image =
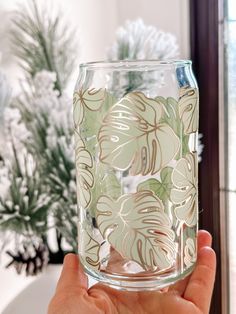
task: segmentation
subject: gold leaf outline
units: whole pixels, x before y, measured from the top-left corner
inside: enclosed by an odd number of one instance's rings
[[[189,135],[190,134],[198,131],[198,127],[199,107],[199,93],[197,88],[187,87],[185,88],[180,88],[180,97],[178,102],[179,108],[179,115],[184,127],[184,130],[185,134]],[[192,110],[192,113],[190,117],[190,120],[187,126],[184,116],[190,112],[190,114]],[[193,99],[194,101],[195,104],[193,104]],[[193,98],[194,94],[196,96]]]
[[[76,192],[85,194],[82,191],[87,191],[89,195],[89,200],[85,200],[85,196],[83,201],[80,198],[78,194],[77,198],[78,196],[78,202],[83,208],[87,208],[91,202],[92,201],[91,196],[91,189],[93,188],[94,184],[94,177],[92,172],[91,171],[93,168],[93,159],[90,153],[85,147],[85,145],[82,139],[77,131],[75,131],[75,155],[76,169],[77,189],[81,189],[81,192]],[[86,153],[88,157],[89,156],[90,160],[90,164],[82,163],[77,164],[77,160],[79,159],[79,154],[81,153]],[[78,178],[81,176],[80,171],[86,171],[88,176],[89,176],[92,182],[90,185],[84,178],[83,176],[82,180],[84,181],[85,180],[84,186],[83,187],[81,183],[80,185],[80,180],[82,179]]]
[[[79,223],[79,238],[81,239],[82,237],[83,241],[83,245],[82,243],[83,250],[80,249],[80,244],[79,247],[79,253],[85,262],[87,264],[93,268],[93,269],[98,270],[100,269],[100,261],[99,252],[101,247],[100,245],[93,237],[90,233],[88,229],[90,227],[84,228],[86,229],[83,228],[81,223]],[[92,259],[90,255],[96,255],[96,260]],[[80,242],[81,240],[79,240],[79,244]]]
[[[163,205],[160,199],[154,195],[152,191],[145,190],[130,194],[123,194],[120,198],[115,201],[106,195],[102,195],[98,201],[97,205],[104,204],[105,199],[118,206],[121,200],[123,200],[121,211],[124,209],[124,202],[133,197],[135,202],[143,201],[135,207],[140,207],[140,209],[136,212],[143,216],[143,223],[147,224],[146,228],[148,229],[149,237],[146,236],[140,232],[141,236],[145,238],[145,241],[138,239],[137,242],[137,246],[138,258],[134,258],[134,254],[130,252],[128,256],[123,252],[126,250],[119,250],[116,245],[112,242],[111,237],[112,234],[119,225],[119,223],[114,220],[112,225],[101,229],[101,224],[106,224],[104,217],[108,217],[114,215],[114,210],[111,205],[109,211],[100,211],[97,206],[96,217],[99,230],[102,236],[107,239],[114,249],[122,256],[128,259],[134,260],[136,262],[146,270],[150,270],[150,267],[159,267],[161,270],[170,268],[174,261],[174,254],[176,254],[176,248],[174,240],[175,239],[175,235],[172,229],[172,225],[169,217],[164,211]],[[133,230],[134,235],[122,232],[122,241],[123,245],[119,243],[123,248],[128,245],[133,237],[136,242],[137,234],[136,236],[137,231]],[[163,223],[160,223],[161,218],[165,220],[164,228],[169,233],[164,235],[169,239],[164,245],[163,234]],[[159,247],[157,249],[159,253],[155,253],[156,257],[153,255],[153,251],[147,252],[147,246],[155,246]],[[141,207],[146,205],[143,199],[148,196],[152,196],[152,200],[146,203],[147,207],[143,208]],[[154,206],[151,202],[157,201],[161,207]],[[162,255],[159,251],[161,246],[160,242],[164,247],[162,250]],[[157,259],[162,259],[162,265],[158,264]],[[99,223],[99,216],[101,216],[101,223]],[[156,229],[154,231],[152,224],[154,224]],[[140,218],[132,218],[135,221]],[[146,256],[142,255],[145,250]],[[161,210],[157,212],[156,207]],[[148,224],[151,226],[149,231]],[[115,236],[115,240],[117,241],[117,236]],[[134,211],[133,209],[132,215],[134,215]],[[119,216],[119,212],[117,212],[117,216]],[[113,229],[109,232],[109,228]],[[155,244],[151,244],[153,240]],[[165,256],[165,264],[163,261]],[[149,261],[149,265],[147,265],[147,261]],[[158,225],[160,229],[158,231]],[[108,230],[109,234],[106,234]]]
[[[172,173],[172,177],[173,187],[170,196],[171,201],[175,206],[174,210],[176,218],[180,221],[184,221],[184,222],[187,226],[192,227],[196,225],[198,221],[197,215],[198,197],[198,183],[197,179],[198,175],[198,170],[197,153],[188,153],[186,156],[178,160],[176,165]],[[190,182],[190,189],[189,186],[182,187],[178,186],[175,184],[175,180],[173,178],[175,174],[176,170],[176,169],[180,163],[181,162],[186,162],[187,164],[187,169],[193,177],[193,181]],[[192,215],[193,215],[197,216],[192,218],[193,222],[189,223],[189,219],[187,219],[187,213],[185,218],[181,219],[177,213],[177,211],[180,211],[183,206],[187,204],[187,203],[191,201],[192,198],[192,202],[197,206],[194,206]],[[179,192],[183,192],[188,190],[192,190],[194,191],[194,195],[192,197],[192,193],[188,192],[189,196],[188,196],[181,201],[177,202],[173,200],[173,194],[175,191]],[[188,211],[191,211],[192,206],[190,206]],[[182,173],[178,171],[181,175],[183,175]]]
[[[174,158],[178,154],[180,147],[180,143],[179,138],[168,124],[162,122],[158,123],[158,122],[162,117],[163,109],[163,105],[157,100],[147,97],[141,92],[131,92],[125,96],[119,101],[114,104],[110,109],[104,118],[102,127],[100,129],[98,135],[100,150],[99,158],[101,162],[105,163],[117,170],[122,171],[128,170],[131,166],[130,173],[131,175],[135,175],[140,174],[144,175],[151,174],[155,174],[160,171],[163,167],[167,166],[170,160]],[[153,139],[150,147],[149,142],[148,144],[149,139],[147,139],[146,143],[149,148],[148,151],[152,151],[151,157],[148,169],[146,169],[148,165],[144,165],[142,160],[139,166],[137,162],[141,160],[139,155],[146,156],[147,154],[147,147],[142,147],[142,149],[133,153],[133,156],[125,167],[114,166],[114,163],[110,163],[106,161],[107,155],[104,157],[102,157],[102,142],[104,141],[103,128],[113,123],[121,130],[127,129],[127,125],[123,122],[121,123],[115,122],[115,117],[111,118],[111,114],[116,106],[118,106],[126,108],[127,106],[123,105],[121,101],[130,101],[132,104],[133,98],[132,100],[131,94],[136,97],[144,97],[145,100],[153,102],[157,106],[159,105],[160,112],[157,118],[157,112],[154,106],[147,103],[145,104],[140,101],[136,101],[137,108],[144,112],[145,112],[147,104],[150,106],[151,110],[153,110],[155,115],[154,120],[155,125],[153,125],[150,131],[144,132],[140,135],[135,137],[121,145],[120,145],[114,150],[120,149],[121,146],[126,146],[129,142],[131,143],[144,136],[147,137],[150,133],[155,133],[156,143]],[[162,163],[163,156],[160,157],[160,165],[161,166],[157,167],[157,142],[160,153],[162,152],[161,145],[159,141],[159,138],[156,134],[157,130],[161,133],[168,134],[169,138],[171,137],[176,140],[175,144],[178,146],[175,150],[175,153],[166,162]],[[136,118],[133,114],[133,120],[140,120],[138,114]],[[134,169],[134,165],[138,166],[143,170]],[[150,124],[149,121],[142,118],[148,124]],[[131,118],[124,117],[127,120],[131,120]],[[118,134],[120,131],[115,130]],[[114,136],[114,139],[118,136]]]
[[[106,96],[106,89],[102,88],[98,89],[92,88],[90,89],[84,89],[86,90],[80,89],[79,91],[75,91],[73,97],[73,110],[74,124],[76,129],[82,122],[84,117],[84,107],[91,111],[96,111],[100,110],[101,106],[102,106]],[[100,92],[103,91],[103,97],[97,100],[86,99],[84,96],[86,92],[89,96],[93,95]],[[92,107],[88,106],[86,102],[93,102],[93,103],[97,102],[101,102],[101,103],[96,109],[92,109]],[[75,112],[76,110],[80,111],[79,117],[79,121],[75,121]]]

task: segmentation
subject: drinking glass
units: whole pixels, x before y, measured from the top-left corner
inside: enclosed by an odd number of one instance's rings
[[[152,60],[142,61],[97,62],[81,64],[73,100],[77,183],[79,256],[86,273],[102,283],[117,289],[138,291],[145,290],[158,290],[183,278],[192,272],[196,261],[196,237],[198,226],[198,156],[197,152],[199,99],[197,84],[193,74],[190,61],[186,60],[161,62]]]

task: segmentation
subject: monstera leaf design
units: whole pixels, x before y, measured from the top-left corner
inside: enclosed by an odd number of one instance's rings
[[[160,122],[162,116],[163,110],[162,104],[155,100],[147,97],[141,92],[132,92],[123,97],[120,101],[116,103],[105,117],[103,121],[103,125],[99,132],[100,160],[104,163],[108,164],[115,169],[124,171],[130,168],[130,174],[135,175],[140,174],[144,175],[156,173],[172,159],[178,152],[180,145],[179,139],[168,124]]]
[[[179,110],[179,114],[184,126],[184,131],[187,135],[198,130],[198,126],[199,110],[198,101],[199,97],[198,94],[198,90],[193,88],[182,88],[180,89]]]
[[[191,267],[195,262],[197,257],[196,254],[196,246],[194,240],[192,238],[188,238],[186,241],[185,247],[184,250],[184,262],[187,267]]]
[[[168,199],[169,199],[171,190],[173,186],[173,184],[171,178],[173,168],[171,167],[166,167],[161,170],[160,175],[160,181],[154,178],[151,178],[139,184],[137,189],[138,191],[145,190],[149,190],[153,191],[156,196],[161,199],[164,204]]]
[[[91,172],[91,168],[93,167],[93,163],[92,158],[90,154],[85,148],[84,144],[78,133],[76,131],[75,136],[75,141],[76,149],[75,147],[76,159],[76,169],[77,183],[78,203],[84,208],[86,208],[90,202],[91,198],[91,193],[90,189],[92,188],[94,181],[94,180],[93,176]]]
[[[109,242],[115,250],[125,258],[135,261],[147,270],[155,270],[166,269],[172,265],[176,252],[176,248],[174,240],[175,236],[171,228],[171,222],[167,214],[164,213],[163,204],[151,191],[141,191],[136,193],[123,195],[116,201],[107,196],[101,196],[98,201],[97,206],[96,218],[99,229],[104,238],[107,238]]]
[[[122,193],[122,187],[120,183],[115,174],[115,171],[107,166],[107,165],[100,163],[96,166],[96,168],[94,174],[95,179],[96,181],[91,191],[91,193],[92,199],[89,208],[90,206],[90,214],[94,217],[95,217],[95,213],[97,201],[100,196],[106,194],[104,195],[108,195],[113,199],[117,199]]]
[[[162,117],[161,122],[163,122],[169,125],[173,130],[177,136],[179,136],[181,143],[181,148],[177,156],[174,157],[179,160],[179,156],[184,156],[188,153],[190,152],[189,145],[188,146],[189,139],[189,135],[184,133],[183,130],[184,128],[183,121],[181,121],[179,113],[179,105],[178,101],[171,97],[166,98],[159,96],[155,99],[157,100],[163,105],[164,113]]]
[[[111,94],[106,91],[105,92],[104,99],[100,108],[96,111],[92,110],[88,110],[84,111],[84,115],[82,124],[80,126],[80,133],[83,138],[87,138],[88,141],[92,141],[95,144],[94,147],[97,143],[97,136],[100,128],[103,122],[103,119],[109,110],[116,102],[116,98]],[[86,147],[88,147],[87,144],[86,142]]]
[[[100,244],[91,236],[91,233],[86,230],[79,224],[79,240],[80,238],[79,245],[79,253],[82,258],[83,258],[85,263],[89,265],[90,268],[99,269],[100,264],[99,257]]]
[[[161,121],[169,125],[174,131],[178,136],[180,134],[181,122],[179,115],[179,105],[177,100],[171,97],[163,98],[165,97],[159,96],[154,99],[157,101],[161,104],[162,104],[163,109],[163,113]]]
[[[80,91],[74,93],[73,101],[74,109],[73,114],[75,127],[78,127],[82,122],[84,115],[84,107],[86,107],[90,110],[95,111],[99,110],[103,103],[105,97],[105,93],[106,93],[105,89],[97,89],[91,88],[93,89],[79,90]]]
[[[190,153],[186,155],[186,157],[181,159],[177,162],[176,166],[173,171],[172,176],[172,180],[174,187],[171,191],[170,198],[172,202],[176,205],[175,210],[176,217],[180,220],[185,222],[189,227],[196,225],[197,221],[197,208],[198,204],[197,181],[197,173],[198,169],[197,154],[190,154]]]

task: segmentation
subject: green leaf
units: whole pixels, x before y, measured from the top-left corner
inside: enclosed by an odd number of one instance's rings
[[[178,111],[178,103],[174,98],[170,97],[166,98],[159,96],[155,98],[158,102],[162,104],[164,110],[161,121],[164,123],[167,123],[174,131],[178,136],[180,134],[181,122]]]
[[[161,121],[164,123],[166,123],[173,129],[175,133],[179,138],[181,142],[180,150],[176,157],[176,159],[183,157],[190,152],[189,146],[188,141],[189,143],[189,135],[184,133],[184,127],[183,122],[180,117],[179,112],[180,108],[179,107],[180,105],[178,101],[171,97],[166,98],[162,97],[158,96],[160,97],[156,97],[156,100],[160,102],[162,104],[164,111]]]
[[[94,186],[91,192],[92,196],[92,201],[89,207],[91,216],[95,218],[95,213],[98,199],[102,195],[107,195],[113,199],[115,200],[121,196],[122,192],[121,184],[120,183],[116,176],[114,171],[107,166],[103,164],[99,163],[95,171],[95,176],[94,174],[95,182]]]
[[[187,135],[183,135],[182,140],[182,153],[181,157],[185,157],[189,152],[190,154],[189,141],[189,136]]]
[[[154,192],[155,195],[159,198],[165,203],[170,197],[171,190],[173,186],[173,184],[171,180],[171,177],[173,169],[172,167],[166,167],[161,170],[161,171],[160,175],[161,179],[160,181],[154,178],[149,179],[139,184],[137,188],[138,191],[146,190],[150,190]]]
[[[95,112],[99,110],[104,103],[104,100],[106,96],[106,90],[104,89],[97,89],[91,88],[93,89],[80,90],[75,92],[73,98],[73,110],[74,124],[75,128],[79,127],[79,126],[82,122],[84,118],[84,110],[86,109],[90,111]]]
[[[103,90],[103,101],[97,111],[87,109],[85,113],[84,114],[84,120],[80,128],[81,135],[83,138],[87,138],[89,142],[91,137],[95,139],[98,135],[99,130],[103,122],[103,119],[105,115],[113,105],[116,101],[116,98],[111,94],[105,90]]]
[[[102,124],[103,119],[105,115],[109,110],[115,102],[114,96],[109,93],[105,90],[101,90],[98,94],[99,98],[97,99],[103,99],[103,102],[96,103],[100,105],[94,110],[89,110],[92,108],[92,104],[87,102],[83,109],[84,111],[83,117],[83,121],[79,129],[81,137],[84,139],[84,143],[88,152],[89,152],[91,156],[97,156],[99,147],[97,138],[99,130]],[[91,195],[91,203],[89,207],[91,215],[94,217],[95,215],[96,204],[97,200],[102,193],[107,193],[112,197],[116,198],[120,196],[121,190],[120,184],[117,179],[114,172],[106,165],[100,163],[94,164],[94,168],[90,170],[93,174],[94,182],[93,187],[90,191]],[[76,116],[80,116],[80,114]]]

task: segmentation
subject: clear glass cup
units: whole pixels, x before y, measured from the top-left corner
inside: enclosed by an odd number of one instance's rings
[[[133,290],[157,290],[173,283],[191,273],[196,261],[196,238],[198,226],[198,157],[197,153],[199,100],[197,84],[192,72],[191,61],[167,61],[166,62],[148,61],[95,62],[80,65],[79,77],[74,91],[74,117],[78,208],[79,212],[78,233],[80,260],[86,272],[95,279],[116,289]]]

